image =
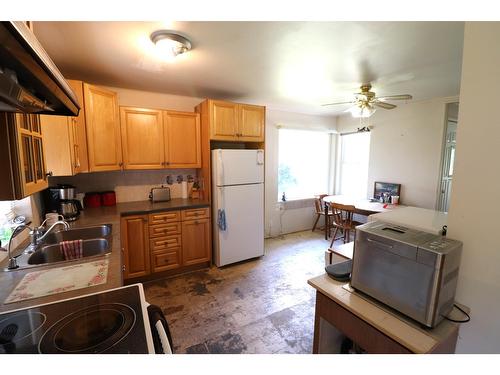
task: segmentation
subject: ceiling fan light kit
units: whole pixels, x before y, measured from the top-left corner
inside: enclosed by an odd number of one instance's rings
[[[346,112],[350,112],[353,117],[358,118],[367,118],[373,115],[377,109],[376,107],[389,110],[398,107],[395,105],[387,102],[387,101],[398,100],[411,100],[412,96],[408,94],[393,95],[389,96],[377,97],[375,92],[371,91],[371,84],[364,84],[360,86],[361,92],[355,94],[355,100],[325,104],[324,106],[348,104],[353,104],[353,106],[347,109]]]

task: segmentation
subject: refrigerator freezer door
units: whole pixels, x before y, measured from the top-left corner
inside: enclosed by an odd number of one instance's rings
[[[264,154],[263,150],[250,150],[218,149],[212,151],[212,161],[213,181],[216,186],[236,185],[262,183],[264,180]]]
[[[213,217],[215,221],[213,225],[215,249],[215,262],[218,267],[244,260],[264,255],[264,207],[263,203],[264,195],[264,184],[253,184],[251,185],[242,185],[223,187],[217,187],[214,193],[214,213]],[[216,221],[217,219],[219,210],[224,210],[226,227],[223,231]]]

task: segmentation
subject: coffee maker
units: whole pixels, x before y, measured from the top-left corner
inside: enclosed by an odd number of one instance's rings
[[[76,197],[76,188],[71,185],[58,184],[58,186],[50,187],[44,191],[45,213],[56,212],[63,216],[66,221],[73,221],[77,219],[82,209],[81,203]]]

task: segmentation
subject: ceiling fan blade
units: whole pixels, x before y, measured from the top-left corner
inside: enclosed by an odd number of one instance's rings
[[[384,109],[392,109],[398,106],[392,104],[378,101],[374,101],[373,104],[374,105]]]
[[[345,104],[351,104],[354,102],[352,101],[348,101],[344,102],[336,102],[332,103],[322,104],[322,106],[340,105]]]
[[[412,99],[412,95],[406,94],[402,94],[400,95],[394,95],[388,96],[378,97],[375,99],[382,101],[401,100],[408,100]]]

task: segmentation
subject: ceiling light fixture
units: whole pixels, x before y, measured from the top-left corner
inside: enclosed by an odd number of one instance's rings
[[[191,42],[185,37],[173,32],[166,30],[159,30],[152,33],[150,37],[152,41],[162,52],[167,58],[173,58],[178,55],[182,54],[188,51],[192,48]]]
[[[371,116],[376,112],[376,108],[370,104],[365,102],[360,102],[346,110],[346,112],[350,112],[352,116],[352,117],[359,118],[367,118]]]

